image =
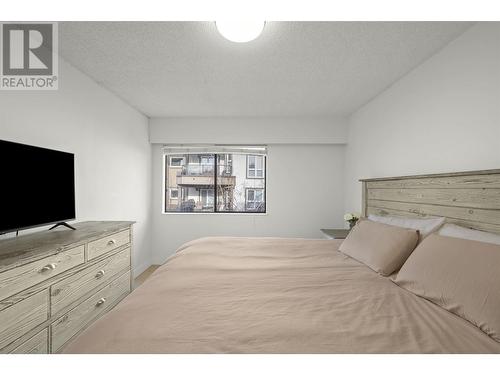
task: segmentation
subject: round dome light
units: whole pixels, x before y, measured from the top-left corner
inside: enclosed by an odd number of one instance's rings
[[[233,21],[216,21],[216,26],[219,33],[225,38],[233,42],[242,43],[251,41],[255,39],[262,33],[265,23],[264,21],[237,20]]]

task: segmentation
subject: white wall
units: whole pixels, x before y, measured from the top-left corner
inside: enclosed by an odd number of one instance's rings
[[[346,211],[361,209],[361,187],[358,178],[500,168],[500,23],[480,23],[470,29],[428,60],[356,112],[350,117],[348,144],[346,151]]]
[[[469,30],[352,115],[348,126],[345,118],[192,118],[150,119],[150,143],[170,143],[269,144],[268,215],[252,215],[197,214],[191,215],[162,214],[162,167],[161,146],[154,145],[152,161],[146,118],[65,62],[60,60],[60,87],[59,91],[23,92],[0,92],[0,138],[72,152],[76,155],[77,220],[135,220],[135,245],[133,262],[136,274],[152,263],[162,263],[183,242],[203,236],[218,235],[320,237],[320,227],[343,226],[342,218],[344,210],[359,210],[361,197],[359,178],[391,175],[412,174],[494,168],[500,168],[500,27],[498,23],[481,23]]]
[[[162,214],[162,147],[156,144],[153,149],[153,263],[161,264],[184,242],[204,236],[271,236],[321,238],[320,228],[329,227],[343,227],[343,183],[344,145],[279,145],[273,144],[268,146],[267,215],[237,214]]]
[[[187,117],[183,118],[150,118],[150,143],[160,143],[181,144],[186,143],[205,144],[345,144],[347,140],[347,118],[341,117],[251,117]]]
[[[134,273],[138,274],[150,264],[151,250],[151,146],[148,141],[148,119],[70,65],[60,58],[59,67],[59,91],[0,91],[0,139],[13,141],[75,153],[76,205],[77,221],[92,220],[132,220],[137,222],[134,228],[134,238],[133,261]],[[32,193],[36,195],[36,184]]]

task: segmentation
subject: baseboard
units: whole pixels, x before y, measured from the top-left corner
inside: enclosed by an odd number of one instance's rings
[[[133,278],[134,279],[141,274],[153,264],[149,262],[144,262],[144,263],[136,267],[132,270],[132,274]]]

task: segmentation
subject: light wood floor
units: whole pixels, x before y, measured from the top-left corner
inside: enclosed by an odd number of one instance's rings
[[[148,268],[142,273],[134,279],[134,289],[141,285],[147,278],[151,276],[151,274],[160,266],[158,265],[153,265]]]

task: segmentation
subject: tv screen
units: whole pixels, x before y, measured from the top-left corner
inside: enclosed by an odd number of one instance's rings
[[[0,198],[1,202],[0,215],[0,233],[2,233],[74,219],[75,213],[74,158],[74,154],[0,140]]]

